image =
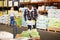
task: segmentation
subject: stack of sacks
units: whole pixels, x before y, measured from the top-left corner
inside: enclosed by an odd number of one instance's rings
[[[12,39],[13,38],[13,34],[9,33],[10,32],[0,31],[0,39]]]
[[[6,21],[6,16],[4,15],[2,15],[1,18],[2,23],[5,23]]]
[[[24,2],[24,0],[19,0],[19,2]]]
[[[38,0],[38,2],[44,2],[44,0]]]
[[[2,16],[0,16],[0,23],[2,23]]]
[[[36,24],[37,28],[44,29],[46,29],[48,24],[48,20],[47,16],[41,15],[39,14],[37,19],[37,23]]]
[[[46,6],[46,10],[47,10],[51,9],[51,6]]]
[[[60,9],[49,9],[48,12],[48,17],[51,18],[60,18]]]
[[[60,19],[53,18],[49,18],[48,27],[51,27],[60,28]]]
[[[2,18],[3,24],[7,23],[6,22],[6,15],[3,15]]]
[[[9,23],[9,19],[8,15],[5,15],[5,24],[8,24]]]
[[[30,0],[24,0],[24,2],[30,2]]]
[[[9,18],[7,14],[5,15],[0,16],[0,23],[7,24],[9,24],[10,19]]]
[[[0,10],[0,23],[2,23],[2,12]]]
[[[60,28],[60,20],[56,20],[56,25],[55,23],[56,28]]]
[[[6,20],[6,24],[10,24],[10,17],[11,16],[7,15]]]
[[[46,10],[53,9],[57,9],[57,7],[53,6],[46,6]]]
[[[60,18],[60,9],[55,9],[55,16],[56,18]]]
[[[59,28],[60,27],[59,23],[60,25],[60,9],[51,9],[49,10],[48,11],[48,16],[49,20],[48,27],[55,27]]]
[[[10,24],[10,18],[8,14],[6,18],[6,23],[9,24]]]
[[[56,18],[56,16],[55,16],[57,12],[55,9],[49,9],[48,12],[48,18]]]
[[[39,2],[36,0],[31,0],[31,2]]]

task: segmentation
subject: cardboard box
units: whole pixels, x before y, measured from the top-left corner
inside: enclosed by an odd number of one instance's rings
[[[3,5],[2,1],[0,1],[0,7],[4,6]]]
[[[7,0],[4,1],[4,6],[7,7]]]

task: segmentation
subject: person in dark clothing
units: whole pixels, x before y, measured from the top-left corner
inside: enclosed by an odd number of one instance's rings
[[[26,22],[28,19],[28,23],[27,26],[28,24],[28,29],[30,29],[31,31],[32,25],[35,30],[36,26],[36,19],[38,15],[37,12],[36,8],[33,8],[32,5],[28,5],[28,10],[27,8],[24,12],[24,18]]]

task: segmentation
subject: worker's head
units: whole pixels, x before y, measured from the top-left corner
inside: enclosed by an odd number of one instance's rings
[[[19,12],[22,12],[21,8],[19,8]]]
[[[12,8],[11,6],[11,10],[14,10],[13,6]]]
[[[32,9],[32,5],[30,4],[29,3],[28,8],[31,10]]]

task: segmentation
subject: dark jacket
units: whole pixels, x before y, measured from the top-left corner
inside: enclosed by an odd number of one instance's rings
[[[27,8],[24,12],[24,17],[25,21],[28,20],[35,20],[36,22],[37,15],[38,17],[37,10],[35,9],[30,12]]]

